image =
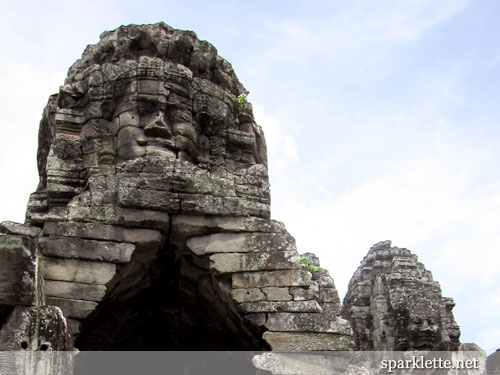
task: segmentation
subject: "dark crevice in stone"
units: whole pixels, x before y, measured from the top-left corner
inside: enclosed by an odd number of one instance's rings
[[[0,331],[3,326],[12,310],[13,310],[13,307],[7,306],[0,306]]]
[[[171,245],[167,245],[159,252],[156,261],[143,273],[141,281],[136,284],[147,286],[128,299],[124,294],[105,297],[95,312],[82,322],[81,331],[76,340],[76,347],[81,350],[266,350],[266,344],[260,339],[262,332],[251,332],[236,312],[231,310],[227,301],[224,301],[210,272],[196,264],[192,255],[177,249]]]

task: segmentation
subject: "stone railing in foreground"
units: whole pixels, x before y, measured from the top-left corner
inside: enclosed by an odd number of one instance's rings
[[[450,375],[479,375],[494,374],[484,352],[478,351],[438,352],[413,351],[407,352],[289,352],[182,352],[86,352],[74,353],[53,351],[55,352],[0,352],[0,374],[17,375],[130,375],[134,374],[151,375],[163,374],[176,375],[265,375],[325,375],[338,374],[359,375],[363,374],[382,375],[398,374],[403,375],[423,374]]]

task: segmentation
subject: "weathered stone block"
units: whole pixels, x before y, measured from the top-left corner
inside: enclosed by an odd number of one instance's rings
[[[221,273],[248,271],[270,270],[296,269],[300,268],[299,262],[299,258],[296,252],[290,251],[285,252],[272,252],[248,253],[244,254],[238,253],[224,253],[214,254],[210,256],[211,268]]]
[[[330,277],[326,271],[324,271],[318,275],[317,279],[315,278],[316,282],[317,281],[320,288],[335,288],[334,281],[332,277]]]
[[[39,240],[39,244],[42,254],[48,256],[69,258],[100,261],[116,263],[125,263],[129,262],[135,249],[135,245],[128,243],[121,243],[105,241],[87,240],[78,238],[64,237],[53,237],[49,238],[45,237]]]
[[[153,230],[146,229],[126,228],[110,225],[95,223],[63,222],[45,222],[43,232],[47,235],[57,235],[67,237],[77,237],[89,239],[106,240],[120,242],[126,242],[143,245],[147,244],[157,245],[163,240],[160,232]]]
[[[31,238],[11,235],[0,234],[0,305],[16,306],[17,305],[30,305],[35,304],[36,300],[37,281],[36,276],[36,260],[34,244]]]
[[[257,301],[255,302],[250,302],[240,303],[239,308],[245,313],[270,312],[303,312],[320,313],[323,311],[317,301],[276,301],[272,302],[266,301]]]
[[[66,317],[73,318],[82,319],[86,317],[96,308],[97,304],[96,302],[80,300],[51,297],[47,297],[47,304],[53,306],[58,306],[62,311]]]
[[[331,288],[322,287],[320,290],[319,301],[322,302],[331,302],[335,303],[340,304],[340,301],[337,290],[335,288]]]
[[[318,299],[319,297],[319,287],[316,281],[312,281],[310,285],[306,288],[302,287],[291,287],[289,292],[293,295],[293,299],[297,301],[303,300]]]
[[[268,331],[263,334],[264,340],[271,346],[272,351],[329,351],[333,350],[340,351],[348,351],[352,350],[353,346],[352,338],[349,336],[336,334],[316,333],[300,333],[278,332],[272,332]]]
[[[0,351],[45,350],[62,351],[69,350],[73,350],[73,342],[67,330],[66,320],[61,311],[58,307],[50,306],[17,306],[13,310],[0,330]]]
[[[82,283],[61,281],[45,280],[44,285],[45,296],[50,297],[56,297],[70,299],[74,299],[92,301],[100,301],[105,294],[106,290],[106,287],[102,285],[86,284]]]
[[[350,323],[346,320],[339,317],[325,316],[324,314],[314,313],[291,313],[286,312],[282,313],[268,313],[268,319],[265,326],[271,331],[300,332],[335,333],[345,335],[352,335]]]
[[[122,208],[115,208],[116,224],[131,227],[147,227],[156,229],[162,232],[167,233],[169,229],[170,218],[168,213],[160,211],[148,210],[143,209],[141,210]]]
[[[320,304],[322,308],[325,315],[330,316],[340,316],[340,314],[341,306],[339,301],[335,301],[337,302],[320,302]]]
[[[292,300],[292,296],[290,293],[290,289],[286,287],[265,287],[267,288],[262,288],[263,293],[266,295],[266,300],[271,301],[287,301]]]
[[[218,215],[224,215],[237,214],[240,212],[232,212],[228,211],[225,207],[225,197],[199,194],[180,194],[181,206],[180,212],[184,214],[195,214]]]
[[[232,275],[232,282],[233,288],[248,288],[257,287],[280,286],[306,286],[310,284],[311,280],[311,275],[309,272],[302,270],[288,270],[284,271],[274,271],[252,272],[236,273]]]
[[[172,216],[172,234],[177,237],[185,238],[209,234],[211,232],[277,232],[283,230],[282,226],[278,225],[274,222],[255,217],[246,217],[242,216],[238,217],[233,216],[227,217],[191,215],[180,214]]]
[[[116,271],[116,264],[91,261],[86,261],[73,259],[57,258],[50,258],[46,257],[42,259],[40,267],[42,274],[45,279],[75,282],[81,283],[105,285],[114,275]]]
[[[8,234],[25,236],[33,238],[37,237],[40,234],[41,230],[40,228],[21,224],[9,221],[5,221],[0,224],[0,233]]]
[[[121,187],[118,191],[118,203],[120,207],[138,209],[146,209],[164,211],[171,213],[178,213],[180,209],[180,202],[178,194],[170,192],[153,190],[126,188]]]
[[[206,236],[194,237],[187,239],[187,247],[197,255],[201,255],[215,253],[222,253],[241,252],[250,251],[244,247],[246,240],[249,235],[244,233],[223,233],[219,234],[215,234]]]
[[[214,253],[241,252],[274,252],[283,251],[296,252],[295,241],[290,235],[285,234],[263,233],[220,233],[205,236],[193,237],[188,239],[187,244],[188,248],[198,255]]]
[[[266,297],[259,288],[250,288],[246,289],[233,289],[231,293],[232,298],[238,303],[246,302],[251,301],[259,301],[264,300],[267,298]]]

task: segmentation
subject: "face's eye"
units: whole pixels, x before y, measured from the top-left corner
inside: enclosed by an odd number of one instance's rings
[[[153,98],[143,98],[139,100],[138,105],[138,110],[140,114],[152,114],[156,112],[158,116],[161,113],[159,112],[164,110],[165,104]]]

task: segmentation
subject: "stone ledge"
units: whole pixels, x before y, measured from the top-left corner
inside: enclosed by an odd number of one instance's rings
[[[61,281],[80,282],[78,283],[105,285],[116,274],[116,264],[91,261],[86,261],[73,259],[57,258],[48,258],[46,257],[41,259],[40,269],[43,276],[46,279]]]
[[[294,251],[281,251],[275,252],[244,253],[230,253],[214,254],[210,256],[210,268],[220,273],[229,273],[245,271],[284,270],[296,269],[300,268],[299,259],[298,254]]]
[[[212,232],[255,232],[276,233],[285,230],[277,222],[266,220],[257,217],[235,216],[222,217],[214,216],[205,216],[180,214],[172,216],[172,233],[175,237],[183,238],[206,235]]]
[[[231,293],[231,298],[238,303],[255,301],[259,301],[266,300],[266,295],[258,288],[250,288],[246,289],[233,289]]]
[[[250,313],[267,312],[300,312],[321,313],[322,309],[317,301],[276,301],[272,302],[268,301],[258,301],[254,302],[248,302],[242,303],[238,306],[244,314]]]
[[[319,287],[316,281],[312,281],[309,287],[308,288],[298,287],[291,287],[290,289],[290,293],[293,297],[293,300],[298,301],[313,299],[319,299]]]
[[[266,331],[263,335],[264,340],[271,346],[271,350],[276,351],[350,351],[353,347],[352,337],[344,335],[323,333],[301,333],[279,332],[274,332]]]
[[[162,237],[159,231],[147,229],[127,228],[112,225],[93,223],[67,222],[45,222],[43,232],[47,235],[57,235],[67,237],[78,237],[88,239],[93,239],[120,242],[127,242],[137,244],[158,244],[162,241]]]
[[[286,287],[264,287],[266,288],[262,288],[262,292],[266,295],[266,300],[271,301],[288,301],[292,300],[292,296],[290,293],[290,288]],[[310,298],[311,300],[315,298]]]
[[[41,229],[37,227],[21,224],[9,221],[5,221],[0,224],[0,233],[25,236],[35,238],[41,233]]]
[[[135,249],[135,245],[128,243],[123,243],[89,240],[77,238],[65,237],[60,236],[51,238],[44,237],[39,240],[40,249],[43,255],[68,258],[100,261],[116,263],[125,263],[129,262]]]
[[[68,213],[68,221],[84,222],[95,221],[105,224],[136,228],[145,228],[158,230],[164,233],[168,233],[169,223],[169,215],[167,212],[144,209],[135,209],[104,206],[69,206]]]
[[[311,282],[311,274],[304,270],[284,270],[280,271],[247,272],[239,273],[232,274],[232,285],[234,289],[241,288],[266,287],[274,286],[278,287],[293,286],[308,286]]]
[[[106,290],[106,287],[102,285],[88,284],[73,282],[50,280],[46,279],[44,282],[44,292],[47,297],[56,297],[68,299],[73,299],[91,301],[99,302],[105,294]]]
[[[261,233],[220,233],[203,236],[192,237],[187,240],[187,247],[197,255],[202,255],[216,253],[225,253],[236,252],[240,253],[255,252],[267,252],[290,251],[296,252],[295,241],[291,235],[287,234]]]
[[[352,335],[352,332],[350,324],[347,320],[339,317],[325,316],[325,314],[313,313],[269,313],[265,327],[271,331],[290,332],[301,332],[324,333],[335,333],[345,335]]]

